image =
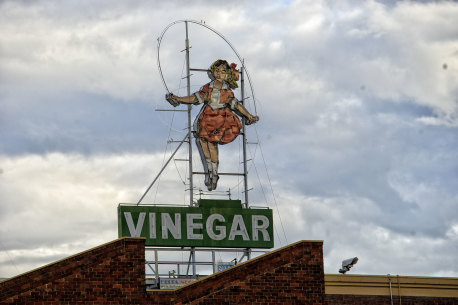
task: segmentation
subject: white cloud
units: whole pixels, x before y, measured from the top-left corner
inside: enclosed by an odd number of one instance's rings
[[[1,220],[2,249],[8,253],[10,258],[3,255],[1,273],[16,271],[8,267],[11,258],[21,273],[39,263],[48,263],[57,257],[61,258],[111,240],[117,238],[116,208],[119,203],[137,203],[152,178],[159,170],[163,158],[162,154],[152,155],[119,155],[87,157],[80,155],[73,155],[55,153],[47,155],[32,155],[17,157],[0,157],[2,172],[0,176]],[[185,197],[176,192],[177,187],[184,190],[184,186],[179,185],[175,168],[172,166],[161,178],[161,190],[156,196],[154,187],[151,193],[145,198],[145,202],[160,202],[167,198],[167,203],[184,204]]]
[[[168,126],[172,127],[171,138],[181,139],[186,117],[168,113],[154,112],[154,108],[168,108],[163,98],[165,92],[156,69],[156,39],[167,24],[180,19],[202,20],[225,35],[245,59],[257,94],[257,109],[262,121],[249,129],[250,141],[260,141],[264,149],[254,157],[257,167],[250,167],[252,202],[267,202],[276,210],[271,194],[262,194],[270,189],[262,163],[265,157],[280,213],[275,220],[279,245],[300,239],[325,239],[326,272],[336,273],[342,259],[353,256],[361,257],[353,272],[457,276],[456,252],[457,122],[458,63],[456,18],[458,5],[450,1],[418,2],[342,1],[337,2],[315,1],[226,3],[170,1],[163,2],[85,1],[3,1],[1,5],[0,52],[0,200],[1,238],[0,276],[15,274],[116,238],[116,206],[118,202],[136,202],[162,165]],[[184,27],[182,23],[171,28],[162,42],[161,58],[167,85],[176,93],[184,94],[183,65]],[[198,25],[190,24],[191,62],[198,68],[207,68],[214,59],[222,57],[235,62],[235,55],[218,36]],[[145,200],[149,202],[186,203],[185,182],[186,164],[171,165],[161,180],[159,192],[153,189]],[[221,168],[226,170],[239,163],[238,142],[221,148]],[[240,195],[239,181],[228,179],[221,183]],[[207,80],[205,74],[192,77],[194,91]],[[253,137],[255,127],[261,139]]]
[[[456,276],[454,269],[456,265],[456,245],[453,241],[454,235],[454,226],[450,230],[447,237],[435,238],[427,237],[413,232],[399,233],[378,224],[380,218],[387,217],[377,204],[366,198],[348,197],[308,197],[288,191],[288,196],[280,199],[285,203],[280,210],[288,237],[289,242],[306,239],[324,240],[325,268],[325,273],[337,273],[343,259],[357,256],[360,260],[351,271],[355,273],[374,274],[428,275],[428,274]],[[278,226],[277,220],[277,230],[282,230]],[[441,253],[439,258],[436,253]]]
[[[6,26],[1,28],[2,42],[6,47],[2,52],[1,69],[9,75],[8,81],[16,91],[18,85],[30,87],[39,92],[43,90],[82,91],[103,94],[123,99],[147,99],[151,93],[152,71],[155,67],[153,42],[146,31],[141,35],[131,35],[145,24],[147,16],[134,11],[130,14],[124,15],[108,14],[104,17],[94,18],[90,16],[71,21],[39,13],[42,8],[36,4],[21,11],[17,3],[6,2],[3,15]]]

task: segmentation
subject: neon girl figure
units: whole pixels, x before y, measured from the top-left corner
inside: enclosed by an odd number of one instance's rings
[[[172,105],[176,107],[180,104],[204,104],[194,123],[194,128],[196,132],[196,141],[202,161],[205,173],[205,184],[209,191],[216,189],[219,178],[218,174],[219,156],[218,145],[232,142],[240,133],[242,124],[237,114],[245,119],[245,124],[249,125],[258,121],[259,117],[251,114],[234,96],[232,89],[238,88],[237,81],[239,78],[239,72],[236,68],[236,64],[229,65],[226,60],[219,59],[212,64],[208,73],[211,82],[205,85],[197,92],[189,96],[180,97],[170,93],[166,95],[166,100]]]

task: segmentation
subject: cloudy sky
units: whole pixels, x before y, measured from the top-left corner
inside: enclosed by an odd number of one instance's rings
[[[180,140],[185,136],[186,114],[161,110],[173,109],[164,100],[165,89],[157,69],[157,40],[166,26],[177,20],[200,20],[223,34],[244,58],[253,85],[256,102],[249,91],[248,108],[261,117],[260,123],[249,127],[250,189],[250,205],[271,207],[275,213],[276,248],[300,240],[324,240],[325,273],[337,273],[342,259],[357,256],[360,260],[351,272],[356,274],[458,276],[458,23],[458,4],[449,1],[72,1],[0,1],[0,278],[13,276],[117,238],[117,204],[137,202],[177,144],[167,140]],[[177,23],[164,34],[160,50],[161,65],[168,88],[178,96],[186,93],[184,74],[184,23]],[[145,204],[188,204],[186,162],[173,161],[144,199]],[[216,35],[202,26],[190,23],[191,65],[195,68],[207,68],[215,59],[224,58],[240,64],[231,49]],[[221,148],[221,171],[240,170],[241,142],[237,140]],[[220,180],[219,192],[230,190],[232,198],[244,198],[240,181],[226,176]],[[207,77],[196,72],[191,81],[193,92],[207,81]],[[196,176],[195,188],[204,188],[202,177]],[[188,153],[183,147],[175,158],[184,159]],[[198,153],[194,151],[194,167],[200,167]]]

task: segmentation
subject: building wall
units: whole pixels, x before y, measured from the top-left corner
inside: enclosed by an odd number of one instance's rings
[[[426,304],[441,305],[458,304],[458,278],[396,277],[391,277],[391,290],[390,292],[388,276],[349,275],[324,275],[323,264],[323,241],[302,241],[271,252],[195,282],[176,290],[146,290],[145,279],[145,240],[141,238],[122,238],[79,254],[7,280],[0,282],[0,304],[195,304],[325,304],[330,305],[391,304],[391,294],[394,304]]]
[[[322,241],[301,241],[243,263],[188,285],[178,290],[172,291],[163,291],[153,290],[147,291],[155,304],[207,304],[324,304],[324,277],[322,247]]]
[[[430,277],[386,275],[387,276],[365,275],[345,275],[327,274],[325,278],[326,303],[329,305],[366,304],[391,304],[391,298],[394,304],[402,304],[404,305],[417,304],[421,305],[426,304],[439,305],[458,304],[458,278]]]
[[[322,241],[302,241],[277,250],[208,277],[176,290],[146,290],[145,279],[145,259],[144,238],[123,238],[35,270],[0,283],[0,304],[171,304],[324,304],[324,277],[322,247]]]
[[[0,304],[141,304],[145,298],[145,260],[144,239],[123,238],[76,255],[5,281],[0,282]]]
[[[393,296],[393,303],[391,303],[391,297],[382,295],[330,295],[326,294],[326,305],[368,305],[366,304],[374,305],[389,305],[393,304],[398,305],[454,305],[458,304],[458,298],[442,297],[430,297],[408,296],[401,297],[397,296]]]

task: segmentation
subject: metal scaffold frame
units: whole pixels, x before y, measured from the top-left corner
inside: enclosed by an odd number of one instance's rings
[[[207,254],[207,258],[195,262],[195,266],[203,266],[210,267],[212,273],[217,272],[217,253],[236,253],[241,254],[240,258],[235,257],[231,262],[234,262],[234,265],[250,259],[251,255],[261,255],[266,253],[269,251],[263,250],[244,249],[224,248],[195,248],[187,247],[176,249],[178,248],[154,247],[147,247],[145,251],[153,253],[153,260],[146,260],[145,265],[147,282],[150,287],[158,287],[159,279],[162,278],[196,279],[202,277],[208,276],[208,274],[190,274],[190,261],[169,259],[167,260],[160,260],[160,252],[184,252]],[[176,269],[167,269],[167,272],[161,272],[160,267],[163,266],[168,266]],[[185,268],[186,272],[182,272],[183,268]]]
[[[159,273],[159,265],[176,265],[178,270],[178,276],[197,278],[196,266],[207,266],[211,265],[214,273],[215,271],[215,253],[222,252],[242,252],[243,254],[239,261],[251,259],[251,253],[264,253],[268,251],[255,250],[248,248],[239,249],[237,248],[225,249],[215,248],[217,249],[205,248],[205,249],[193,247],[181,248],[152,248],[148,247],[145,251],[154,253],[154,260],[146,260],[146,266],[154,273],[149,275],[153,275],[155,283],[157,284],[161,276],[170,276],[170,274]],[[191,95],[191,71],[202,72],[208,73],[208,69],[191,68],[190,61],[190,48],[188,23],[192,23],[200,25],[212,31],[222,38],[231,48],[237,56],[241,63],[240,76],[241,103],[243,105],[246,99],[245,94],[245,73],[248,78],[251,90],[253,101],[255,101],[254,91],[247,71],[243,60],[229,41],[221,34],[204,23],[190,20],[181,20],[169,24],[164,30],[158,40],[157,58],[159,71],[166,90],[170,93],[163,76],[160,61],[160,47],[161,41],[167,29],[176,24],[184,22],[185,26],[185,44],[187,91],[187,96]],[[205,174],[206,173],[193,171],[192,141],[194,132],[192,129],[191,113],[192,105],[188,105],[187,110],[188,123],[187,125],[188,131],[185,137],[181,140],[172,154],[162,167],[158,174],[137,203],[139,205],[181,147],[183,143],[188,143],[189,181],[189,207],[195,206],[194,197],[194,183],[193,176]],[[243,144],[243,173],[218,173],[222,175],[243,176],[244,180],[244,200],[243,204],[244,208],[249,208],[247,152],[246,125],[245,118],[242,117],[242,128],[241,132]],[[189,260],[185,261],[160,261],[158,254],[164,251],[181,251],[189,252]],[[212,254],[212,260],[200,261],[196,261],[196,252],[208,252]],[[187,266],[187,270],[185,274],[181,274],[180,270],[181,266]],[[192,265],[192,274],[189,276],[189,269]],[[171,110],[174,111],[185,111],[183,110]]]

